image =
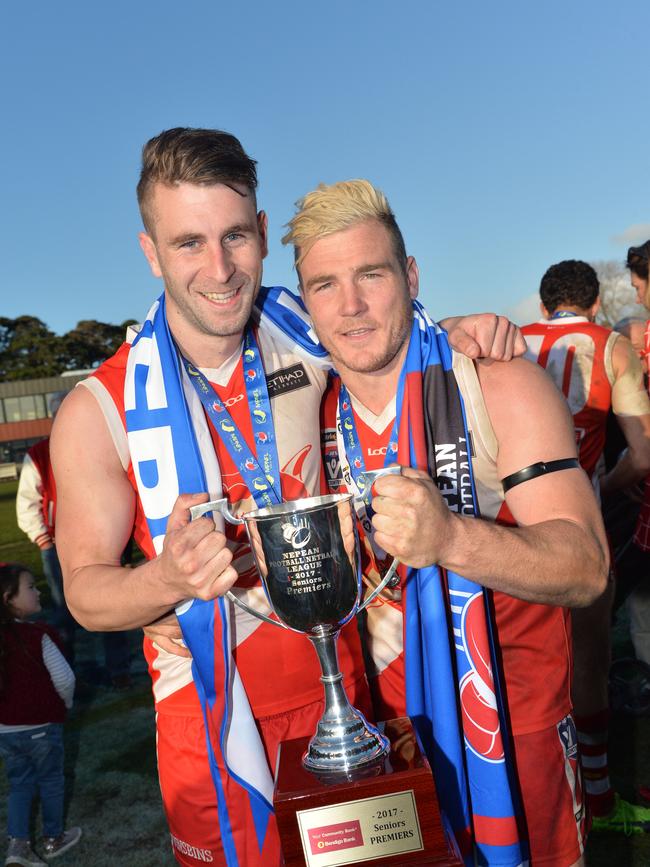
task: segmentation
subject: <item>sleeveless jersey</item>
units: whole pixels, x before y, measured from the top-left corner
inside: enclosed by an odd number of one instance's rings
[[[502,664],[502,683],[513,735],[528,734],[554,725],[570,711],[571,654],[569,613],[567,609],[523,601],[495,590],[492,594],[497,648]],[[367,641],[373,669],[370,674],[378,719],[406,715],[403,626],[400,590],[372,604],[367,610]],[[507,508],[496,467],[498,444],[488,416],[475,369],[472,361],[453,352],[454,371],[463,400],[473,448],[472,463],[481,516],[514,527],[515,522]],[[377,417],[352,398],[353,409],[367,470],[383,467],[385,451],[395,418],[395,402]],[[338,398],[338,379],[326,394],[322,407],[323,448],[327,482],[333,491],[344,491],[336,435],[336,417]],[[377,568],[366,542],[364,568],[370,571],[370,584],[377,583]]]
[[[263,358],[276,435],[283,499],[288,500],[320,493],[322,477],[319,443],[318,412],[327,373],[289,352],[262,329],[256,334]],[[235,658],[254,716],[259,719],[307,705],[322,698],[318,659],[305,636],[269,625],[236,607],[234,611]],[[201,712],[192,680],[191,661],[165,652],[145,637],[145,652],[154,686],[157,711],[196,716]],[[83,384],[91,389],[99,402],[132,487],[137,492],[134,472],[129,460],[126,442],[123,391],[129,345],[125,344]],[[241,348],[220,369],[202,369],[230,413],[254,454],[256,450],[244,381]],[[268,616],[270,608],[256,570],[244,528],[225,524],[225,531],[239,577],[232,591],[255,609]],[[241,513],[257,507],[212,423],[207,421],[221,470],[223,490],[233,512]],[[355,623],[343,629],[339,641],[339,658],[346,685],[364,677],[363,657]],[[155,557],[140,500],[136,497],[134,539],[148,559]]]
[[[620,335],[606,328],[591,322],[585,317],[575,315],[551,321],[544,320],[521,328],[528,345],[526,357],[544,367],[564,395],[573,416],[581,466],[592,479],[601,459],[605,444],[607,415],[612,404],[612,389],[615,379],[612,364],[612,350]]]

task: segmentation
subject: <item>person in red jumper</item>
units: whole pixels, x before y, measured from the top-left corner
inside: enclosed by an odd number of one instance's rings
[[[74,642],[76,623],[69,612],[64,595],[62,574],[55,543],[56,488],[50,460],[49,446],[50,438],[46,437],[30,447],[24,457],[16,497],[16,515],[18,526],[40,550],[43,572],[47,582],[56,616],[55,623],[64,641],[64,652],[69,661],[74,665]],[[54,419],[66,392],[57,392],[50,397],[49,406],[51,415]]]
[[[39,592],[29,571],[19,564],[2,563],[0,567],[0,754],[3,758],[9,782],[8,817],[8,849],[5,864],[18,864],[24,867],[45,867],[45,863],[32,850],[29,835],[29,825],[34,797],[39,794],[42,807],[43,831],[42,851],[48,859],[56,857],[76,844],[82,833],[79,826],[64,830],[63,724],[67,709],[72,706],[75,678],[60,649],[60,640],[55,630],[43,623],[26,622],[26,618],[40,611]]]

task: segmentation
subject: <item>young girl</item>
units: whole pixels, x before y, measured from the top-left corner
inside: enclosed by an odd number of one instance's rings
[[[43,820],[43,854],[48,860],[58,857],[79,841],[81,829],[77,827],[63,831],[64,790],[63,761],[63,723],[67,709],[72,706],[75,678],[59,648],[59,639],[55,631],[43,623],[29,623],[24,620],[42,609],[33,577],[26,568],[18,564],[0,563],[0,750],[9,780],[8,819],[9,844],[5,865],[21,865],[25,867],[47,867],[32,849],[29,837],[29,824],[33,799],[38,791],[40,795]]]

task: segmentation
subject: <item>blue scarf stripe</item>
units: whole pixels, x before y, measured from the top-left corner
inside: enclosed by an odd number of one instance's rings
[[[472,689],[471,679],[476,676],[465,645],[464,621],[452,613],[453,648],[449,648],[448,639],[441,645],[440,635],[449,636],[449,627],[446,617],[447,606],[437,568],[410,571],[410,582],[419,589],[414,595],[412,586],[407,589],[406,602],[407,615],[415,602],[417,611],[409,616],[405,647],[407,713],[418,722],[423,740],[430,742],[433,735],[434,747],[431,755],[441,794],[441,801],[454,828],[459,831],[471,825],[471,814],[499,817],[513,817],[514,809],[507,763],[489,754],[479,756],[464,737],[455,697],[464,677],[471,678],[467,688]],[[453,369],[452,355],[445,336],[427,324],[417,308],[409,346],[399,382],[396,402],[398,415],[409,409],[405,404],[405,384],[408,373],[439,366],[447,372]],[[486,606],[486,592],[482,586],[452,572],[447,572],[448,590],[469,594],[465,599],[481,598]],[[518,844],[515,854],[502,852],[503,863],[514,867],[523,861]],[[421,433],[409,429],[409,443],[411,466],[416,464],[415,438]],[[462,432],[469,445],[469,437],[462,399],[459,393]],[[469,453],[466,461],[475,503],[476,491]],[[439,442],[453,442],[458,433],[446,429]],[[503,715],[500,711],[502,739],[506,739]],[[484,844],[476,844],[479,858],[483,857]],[[444,413],[445,405],[441,395],[439,411]],[[473,864],[473,856],[467,855],[467,864]],[[448,646],[450,653],[442,652],[442,646]],[[495,654],[493,646],[490,651],[493,661]],[[444,425],[438,420],[438,429]]]
[[[145,385],[149,374],[147,364],[138,362],[134,366],[132,386],[136,396],[136,409],[126,412],[127,432],[133,432],[168,427],[172,437],[174,467],[158,467],[158,472],[176,472],[180,493],[195,493],[207,490],[207,482],[190,412],[182,385],[182,374],[176,349],[166,321],[164,294],[152,320],[148,319],[134,341],[133,349],[141,339],[155,337],[167,405],[164,409],[148,409]],[[247,792],[258,836],[258,845],[261,852],[268,821],[263,822],[262,813],[270,814],[271,808],[267,800],[248,782],[232,772],[227,763],[226,722],[230,714],[229,674],[230,650],[227,634],[227,618],[223,600],[219,600],[217,608],[222,625],[224,666],[227,676],[221,684],[214,684],[214,638],[213,621],[214,609],[212,603],[196,599],[179,618],[185,642],[193,656],[193,676],[206,725],[206,741],[219,817],[220,833],[228,867],[241,867],[230,820],[226,794],[222,784],[208,732],[207,719],[218,689],[223,691],[225,707],[223,719],[219,722],[220,748],[228,774]],[[147,523],[153,539],[165,534],[168,518],[152,518],[147,514]],[[137,455],[132,455],[133,463],[153,480],[155,473],[146,461],[140,462]],[[152,368],[157,362],[152,348],[150,355]]]

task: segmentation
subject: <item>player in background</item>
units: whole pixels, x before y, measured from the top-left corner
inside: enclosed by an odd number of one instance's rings
[[[597,489],[607,495],[635,484],[650,471],[650,402],[644,386],[642,366],[630,341],[623,335],[595,323],[600,304],[598,277],[594,269],[584,261],[568,260],[552,265],[543,276],[540,287],[542,320],[522,328],[528,344],[527,356],[544,368],[565,396],[573,417],[581,465]],[[592,606],[572,611],[574,666],[572,694],[587,800],[593,819],[592,830],[643,831],[650,827],[650,810],[630,804],[612,789],[609,778],[607,752],[609,729],[608,675],[610,664],[610,626],[614,587],[613,571],[606,592]],[[602,475],[607,419],[611,407],[627,443],[627,448],[618,462],[607,475]]]
[[[647,571],[640,576],[640,582],[634,588],[628,599],[628,608],[630,616],[630,632],[637,658],[650,666],[650,576]],[[641,245],[629,248],[626,263],[630,273],[631,282],[637,293],[637,301],[650,312],[650,287],[649,274],[650,240]],[[643,554],[635,560],[646,569],[650,567],[650,477],[645,484],[643,500],[632,544]],[[647,372],[650,368],[650,318],[641,329],[635,322],[631,338],[639,350]]]

